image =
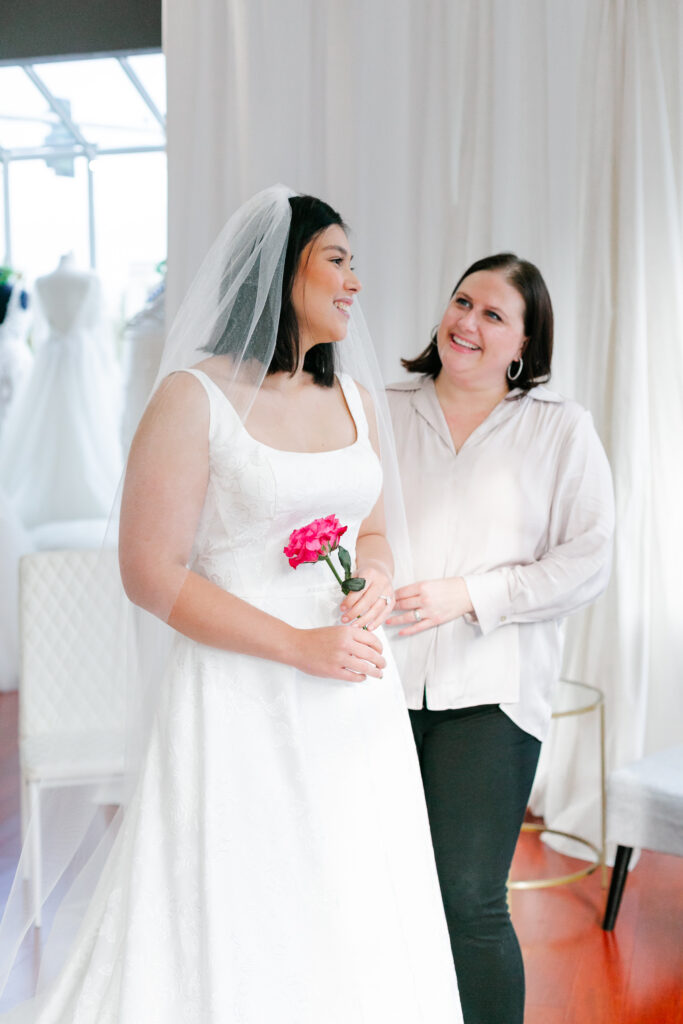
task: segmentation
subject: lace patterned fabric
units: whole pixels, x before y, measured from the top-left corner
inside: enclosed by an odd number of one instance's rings
[[[176,636],[140,781],[65,969],[37,1007],[20,1009],[8,1020],[44,1024],[376,1024],[452,1024],[462,1020],[449,943],[435,871],[417,759],[398,675],[391,661],[382,678],[353,683],[313,678],[285,665],[213,649]],[[344,541],[353,553],[360,524],[375,502],[381,486],[381,469],[370,443],[360,395],[350,378],[341,382],[358,431],[355,444],[337,451],[311,454],[278,451],[251,438],[221,391],[200,371],[190,371],[203,383],[210,405],[210,478],[193,557],[194,570],[298,627],[336,623],[342,593],[325,565],[290,567],[282,551],[293,528],[333,512],[349,527]]]

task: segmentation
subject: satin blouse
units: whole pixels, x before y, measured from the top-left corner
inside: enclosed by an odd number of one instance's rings
[[[604,590],[609,577],[614,516],[614,503],[610,467],[588,410],[541,385],[526,393],[514,389],[456,451],[431,378],[421,377],[389,386],[388,397],[396,437],[416,581],[463,576],[475,611],[409,638],[394,637],[409,707],[440,710],[496,703],[522,729],[543,740],[550,724],[552,690],[561,670],[562,624],[564,617],[593,601]]]

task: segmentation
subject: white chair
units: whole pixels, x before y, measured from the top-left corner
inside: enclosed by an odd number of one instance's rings
[[[124,759],[123,728],[125,689],[119,628],[125,600],[114,551],[64,550],[32,553],[21,558],[19,578],[20,639],[19,746],[22,789],[22,826],[25,833],[30,813],[31,827],[29,866],[36,926],[41,924],[42,881],[41,792],[48,788],[90,784],[111,784],[122,777]],[[111,802],[110,795],[101,802]]]
[[[683,856],[683,745],[669,748],[627,765],[611,773],[607,785],[607,839],[618,845],[603,924],[603,930],[611,931],[615,924],[627,875],[628,864],[634,847],[643,848],[659,852]]]

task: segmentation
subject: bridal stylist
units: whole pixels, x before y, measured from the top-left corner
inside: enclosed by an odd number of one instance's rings
[[[388,393],[400,460],[416,581],[399,589],[390,625],[398,626],[394,646],[403,649],[404,681],[422,772],[437,863],[466,1024],[523,1024],[524,974],[519,945],[507,910],[506,881],[551,712],[551,693],[561,667],[560,619],[595,599],[607,584],[613,523],[611,471],[587,410],[542,386],[550,377],[554,316],[546,286],[536,267],[507,253],[476,261],[460,278],[430,344],[419,356],[402,362],[416,376],[390,387]]]

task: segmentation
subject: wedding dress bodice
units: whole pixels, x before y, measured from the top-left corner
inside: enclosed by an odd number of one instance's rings
[[[77,271],[59,270],[36,280],[36,292],[40,302],[40,307],[51,335],[70,336],[82,331],[96,330],[102,319],[103,301],[100,280],[93,274]]]
[[[381,486],[381,467],[369,441],[367,423],[358,389],[348,377],[340,381],[356,426],[357,436],[353,444],[338,450],[313,453],[289,452],[270,447],[251,437],[220,388],[201,371],[190,371],[204,380],[210,403],[210,472],[207,496],[195,544],[193,569],[224,588],[255,603],[259,597],[310,595],[311,589],[335,590],[341,602],[340,588],[327,566],[302,565],[293,570],[282,552],[293,530],[332,513],[348,528],[340,543],[353,553],[360,527],[377,500]]]

